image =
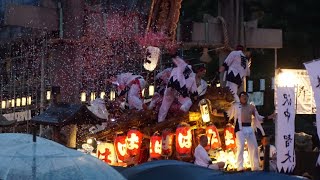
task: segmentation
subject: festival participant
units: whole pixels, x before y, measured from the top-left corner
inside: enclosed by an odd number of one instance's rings
[[[251,52],[249,51],[244,51],[244,47],[240,45],[238,45],[235,51],[233,51],[228,55],[223,64],[219,69],[219,72],[223,72],[226,71],[226,86],[229,87],[234,96],[235,101],[239,103],[239,98],[237,94],[238,90],[238,89],[241,85],[244,77],[250,75],[250,66],[249,59],[250,61]]]
[[[156,75],[156,80],[157,84],[156,91],[153,96],[151,101],[148,107],[148,109],[152,109],[154,108],[159,104],[161,105],[164,93],[165,90],[169,80],[171,74],[172,68],[167,68],[160,72]]]
[[[112,82],[117,85],[118,91],[118,95],[121,96],[126,94],[127,96],[127,101],[130,109],[136,109],[138,110],[147,109],[147,106],[143,103],[142,90],[145,87],[146,83],[143,77],[139,75],[134,75],[131,73],[124,73],[117,75],[116,80]]]
[[[260,167],[265,171],[276,171],[277,169],[276,154],[276,150],[275,146],[271,145],[270,142],[270,138],[268,135],[264,135],[261,140],[261,144],[259,147],[259,157]],[[266,161],[268,162],[265,162]]]
[[[159,111],[158,118],[158,122],[163,122],[165,119],[167,115],[169,109],[174,100],[177,99],[181,105],[180,108],[181,111],[187,112],[192,105],[192,98],[197,95],[197,88],[195,80],[195,74],[192,70],[191,66],[187,64],[184,60],[177,56],[173,59],[174,64],[178,67],[173,68],[173,69],[170,75],[169,81],[165,90],[163,100]]]
[[[245,139],[247,142],[251,167],[252,171],[259,170],[258,146],[254,130],[260,129],[262,135],[265,135],[264,131],[260,123],[265,119],[271,119],[273,115],[268,116],[267,118],[260,116],[257,110],[254,105],[248,103],[248,95],[246,92],[242,92],[239,94],[240,98],[240,103],[235,102],[228,111],[229,120],[234,119],[235,130],[237,151],[236,154],[236,166],[238,171],[244,170],[243,163],[244,159],[243,158]]]
[[[222,162],[212,163],[212,161],[208,155],[207,151],[205,149],[208,143],[208,139],[206,135],[202,135],[200,138],[200,143],[195,149],[194,155],[195,159],[194,164],[205,167],[212,169],[218,170],[223,168],[225,164],[226,163]]]
[[[200,97],[204,96],[207,90],[208,85],[205,80],[201,79],[205,76],[206,72],[206,66],[205,68],[204,64],[199,65],[201,66],[195,67],[193,68],[195,73],[196,73],[196,78],[195,76],[197,87],[198,96]]]

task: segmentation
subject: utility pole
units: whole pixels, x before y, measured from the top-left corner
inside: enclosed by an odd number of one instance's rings
[[[45,64],[45,56],[47,52],[47,38],[46,33],[45,31],[44,37],[42,42],[41,59],[41,72],[40,83],[40,114],[44,111],[45,97]],[[39,134],[41,137],[43,133],[43,125],[40,125],[40,129]]]

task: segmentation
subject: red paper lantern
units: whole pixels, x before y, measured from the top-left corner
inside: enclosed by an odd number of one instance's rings
[[[114,165],[116,162],[117,161],[116,156],[114,145],[115,144],[105,142],[101,142],[97,147],[97,158],[102,160],[108,164],[110,165]]]
[[[161,158],[162,146],[162,137],[158,134],[151,136],[150,141],[150,158],[156,159],[160,159]]]
[[[127,133],[127,153],[131,156],[135,156],[140,154],[140,150],[142,142],[143,134],[139,131],[135,129],[131,130]]]
[[[191,155],[192,143],[192,135],[191,130],[189,126],[184,126],[182,127],[178,127],[176,130],[176,150],[179,156],[189,156]]]
[[[210,148],[212,149],[216,149],[221,147],[221,141],[219,135],[219,133],[215,125],[209,125],[208,127],[207,125],[206,131],[206,135],[208,139],[208,144],[207,148],[210,149]],[[211,141],[211,148],[210,145],[210,139]]]
[[[227,124],[227,125],[224,130],[224,134],[225,142],[226,150],[231,149],[237,148],[236,147],[236,137],[234,131],[234,126],[230,124]]]
[[[124,135],[120,135],[122,136],[117,136],[114,141],[114,145],[116,150],[116,154],[118,159],[118,162],[123,162],[125,159],[127,155],[126,138],[128,138]]]
[[[174,134],[169,131],[166,130],[162,132],[162,154],[163,156],[167,156],[167,157],[172,155],[173,149],[172,151],[173,140]]]

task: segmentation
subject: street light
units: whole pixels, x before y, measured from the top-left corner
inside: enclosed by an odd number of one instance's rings
[[[116,94],[114,90],[111,90],[110,93],[110,99],[112,102],[115,98]]]
[[[21,100],[22,99],[18,98],[16,100],[16,107],[20,107],[21,105]]]
[[[6,101],[4,99],[1,103],[1,108],[4,109],[6,108]]]
[[[15,99],[12,99],[11,102],[11,107],[15,107]]]
[[[22,97],[21,102],[21,106],[25,106],[26,104],[26,97]]]
[[[49,90],[47,91],[46,92],[46,99],[49,100],[51,99],[51,91]]]
[[[86,94],[87,93],[83,92],[81,94],[81,102],[85,102],[86,100]]]
[[[149,88],[149,96],[153,96],[154,94],[154,89],[155,89],[154,85],[150,85]]]
[[[27,104],[30,105],[31,105],[32,98],[33,97],[29,96],[27,98]]]
[[[92,101],[96,99],[96,93],[95,92],[91,92],[90,97],[91,102]]]
[[[100,98],[103,99],[104,99],[106,93],[105,92],[101,92],[100,94]]]

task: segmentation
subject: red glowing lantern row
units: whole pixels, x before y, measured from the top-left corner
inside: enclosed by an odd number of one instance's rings
[[[210,149],[210,148],[212,149],[216,149],[221,147],[221,142],[219,134],[217,129],[215,125],[209,125],[208,127],[207,125],[206,131],[206,135],[208,138],[208,144],[207,148]],[[210,146],[211,143],[211,147]],[[210,141],[211,139],[211,142]]]
[[[190,156],[192,147],[192,137],[191,128],[187,126],[182,126],[184,127],[178,127],[176,130],[176,149],[179,156]]]
[[[134,130],[130,130],[127,134],[127,151],[128,155],[133,156],[139,155],[140,153],[141,146],[142,142],[143,135],[140,131],[133,129]]]
[[[121,162],[125,161],[126,155],[127,157],[127,153],[126,138],[128,138],[124,135],[120,135],[122,136],[117,136],[114,140],[114,145],[116,150],[116,154],[118,158],[118,161]]]
[[[163,156],[167,156],[167,157],[172,155],[173,150],[172,149],[174,134],[169,131],[166,130],[162,132],[162,154]]]
[[[230,124],[227,124],[227,125],[224,130],[224,134],[225,140],[226,150],[231,149],[237,148],[236,147],[236,137],[234,131],[234,126]]]
[[[151,135],[150,142],[150,158],[156,159],[160,159],[161,158],[162,146],[162,137],[159,135],[153,135],[152,137]]]
[[[97,157],[102,160],[108,164],[112,165],[116,163],[117,160],[114,145],[112,143],[102,142],[97,147]]]

